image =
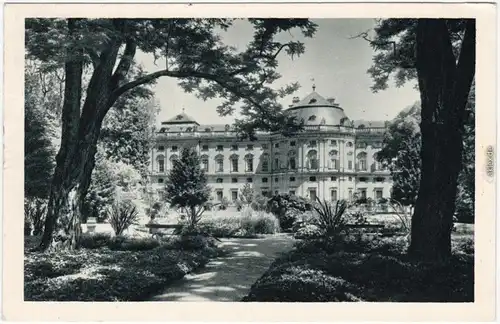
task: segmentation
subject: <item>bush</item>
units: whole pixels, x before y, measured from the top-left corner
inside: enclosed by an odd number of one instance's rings
[[[122,235],[125,230],[129,228],[132,224],[136,224],[139,219],[139,215],[136,207],[131,201],[125,200],[116,202],[110,208],[108,216],[108,220],[115,233],[116,236]]]
[[[79,243],[78,241],[79,248],[94,249],[102,248],[103,247],[108,246],[111,240],[111,235],[104,233],[92,233],[94,234],[84,233],[80,238]]]
[[[335,205],[331,204],[325,200],[322,203],[317,197],[317,203],[319,204],[312,206],[316,212],[316,217],[312,219],[312,224],[317,226],[324,236],[330,237],[334,237],[338,235],[342,231],[345,229],[346,221],[346,217],[344,217],[344,214],[347,209],[347,202],[344,200],[340,200],[335,203]]]
[[[267,205],[269,199],[266,197],[258,195],[255,198],[251,203],[250,205],[253,210],[258,211],[266,211]]]
[[[261,211],[257,212],[247,206],[239,216],[219,217],[207,217],[200,223],[198,227],[200,231],[207,233],[216,237],[253,237],[258,234],[273,234],[280,231],[279,222],[275,216]]]
[[[252,236],[256,234],[273,234],[279,232],[279,222],[277,218],[273,215],[268,213],[262,212],[255,212],[250,208],[246,208],[242,211],[241,224],[241,228],[245,236]]]
[[[36,198],[26,198],[24,203],[25,229],[25,235],[30,235],[33,229],[32,235],[36,236],[42,234],[44,227],[45,220],[45,216],[47,211],[47,205],[48,201],[46,199]]]
[[[280,227],[283,231],[288,231],[292,229],[293,225],[297,218],[297,216],[303,213],[308,210],[310,210],[311,206],[306,200],[300,197],[294,195],[286,194],[279,194],[270,199],[267,204],[267,211],[273,213],[277,217],[279,221]]]
[[[109,242],[108,246],[111,250],[120,251],[141,251],[152,250],[160,245],[159,241],[152,238],[129,238],[121,236],[117,236],[112,238]]]

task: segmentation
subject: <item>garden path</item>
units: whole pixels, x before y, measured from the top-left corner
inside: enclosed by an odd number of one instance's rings
[[[229,250],[228,254],[210,261],[205,267],[185,276],[182,280],[169,287],[162,293],[152,298],[151,301],[240,301],[248,292],[252,284],[263,275],[270,265],[279,254],[291,250],[294,240],[291,236],[283,234],[266,236],[262,238],[248,239],[239,238],[221,239],[223,248]]]

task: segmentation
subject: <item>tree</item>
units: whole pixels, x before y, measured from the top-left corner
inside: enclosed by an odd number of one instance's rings
[[[114,162],[128,164],[138,170],[144,178],[147,174],[151,149],[154,142],[154,129],[159,108],[154,99],[154,94],[148,85],[147,86],[137,87],[121,96],[114,105],[104,119],[98,145],[103,147],[107,159]],[[128,79],[132,80],[133,78],[142,74],[142,70],[138,68]]]
[[[312,37],[317,26],[306,19],[247,19],[254,29],[253,39],[240,53],[236,48],[225,45],[219,35],[232,25],[233,19],[26,19],[26,45],[28,57],[34,57],[50,65],[64,65],[65,76],[62,124],[61,146],[57,155],[44,233],[41,244],[42,250],[56,246],[55,238],[60,241],[57,246],[64,248],[75,248],[79,238],[82,204],[90,184],[90,176],[94,167],[97,145],[104,118],[119,98],[126,93],[141,85],[150,84],[160,77],[178,78],[180,87],[204,99],[219,97],[225,101],[217,108],[221,116],[233,113],[236,105],[240,103],[243,119],[237,120],[236,125],[240,133],[252,137],[256,129],[291,131],[301,126],[294,117],[284,113],[277,99],[293,92],[299,85],[293,84],[277,90],[271,88],[271,84],[281,76],[276,71],[278,55],[283,52],[292,56],[304,53],[304,44],[293,40],[283,43],[276,40],[277,34],[297,28],[307,37]],[[127,77],[138,51],[150,54],[156,59],[165,58],[165,68],[127,81]],[[84,67],[89,67],[92,71],[88,85],[83,93],[82,78]]]
[[[90,185],[88,193],[85,197],[83,205],[82,216],[82,221],[86,222],[89,217],[93,217],[99,220],[104,220],[108,216],[106,215],[108,206],[114,203],[117,192],[115,182],[115,175],[113,171],[113,166],[109,161],[105,159],[104,153],[100,150],[97,155],[96,162],[96,166],[93,171]]]
[[[209,200],[211,189],[207,184],[207,179],[205,174],[200,165],[201,161],[199,157],[195,151],[189,148],[184,148],[182,152],[179,160],[174,160],[173,168],[168,174],[165,187],[165,193],[166,199],[172,207],[185,209],[188,215],[189,223],[189,228],[194,228],[199,221],[204,210],[203,205]]]
[[[419,102],[409,108],[404,110],[390,123],[384,138],[383,147],[377,154],[377,160],[389,166],[393,180],[393,187],[392,198],[406,206],[414,206],[420,186],[421,159],[420,155],[421,145],[421,136],[419,127],[421,110]],[[467,119],[465,123],[465,131],[463,139],[464,147],[462,160],[463,166],[459,174],[458,183],[458,191],[456,201],[456,211],[457,219],[463,221],[473,221],[474,215],[474,182],[475,178],[474,155],[474,91],[472,91],[467,107]]]
[[[240,189],[239,196],[241,201],[243,205],[249,206],[253,201],[254,200],[255,192],[251,184],[247,183]]]
[[[421,139],[419,126],[420,118],[420,105],[416,104],[401,112],[390,124],[384,136],[383,147],[377,154],[377,160],[388,166],[392,175],[393,185],[392,198],[395,199],[405,206],[414,206],[416,201],[419,187],[421,163],[420,159]]]
[[[50,182],[54,168],[53,160],[55,155],[55,151],[52,145],[50,134],[50,126],[43,110],[39,108],[43,104],[43,100],[37,92],[35,80],[35,76],[25,72],[25,129],[24,148],[25,152],[24,169],[24,185],[25,197],[30,198],[48,198],[50,191]]]
[[[383,52],[374,56],[374,66],[369,71],[375,81],[374,90],[383,89],[390,75],[395,74],[399,85],[416,76],[421,96],[421,128],[422,140],[421,157],[422,165],[420,186],[412,222],[411,244],[408,252],[414,257],[432,260],[444,259],[451,255],[451,232],[457,192],[457,182],[462,163],[464,126],[466,114],[466,106],[475,73],[475,19],[389,19],[381,21],[376,29],[377,38],[371,43],[375,50]]]

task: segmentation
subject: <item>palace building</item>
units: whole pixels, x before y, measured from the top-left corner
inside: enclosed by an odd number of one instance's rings
[[[334,201],[340,199],[352,199],[355,193],[359,197],[378,199],[390,197],[391,180],[389,171],[376,161],[375,157],[382,144],[386,123],[382,121],[374,121],[350,120],[345,112],[333,98],[325,98],[318,94],[313,86],[313,92],[301,100],[295,96],[287,111],[304,120],[304,130],[292,137],[262,132],[257,133],[257,141],[240,141],[230,125],[212,124],[201,124],[196,120],[183,112],[162,123],[156,138],[156,144],[151,157],[151,180],[159,190],[172,166],[173,160],[178,158],[182,148],[186,146],[195,147],[201,157],[202,168],[206,171],[214,200],[219,201],[225,197],[230,201],[237,200],[239,189],[248,182],[254,187],[255,194],[267,195],[281,193],[289,193],[311,199],[320,198]]]

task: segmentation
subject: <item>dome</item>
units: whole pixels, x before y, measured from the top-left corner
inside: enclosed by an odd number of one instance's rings
[[[303,120],[305,125],[343,125],[348,119],[342,108],[337,104],[333,98],[326,99],[314,91],[313,92],[300,101],[294,98],[294,104],[286,111],[295,116],[300,120]]]

